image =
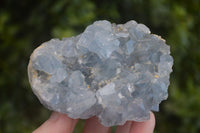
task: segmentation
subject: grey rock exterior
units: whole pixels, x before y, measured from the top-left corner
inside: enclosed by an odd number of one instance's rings
[[[83,33],[77,36],[69,38],[65,38],[61,40],[57,39],[53,39],[44,43],[36,49],[32,53],[28,67],[28,74],[30,83],[33,91],[43,105],[49,109],[67,114],[70,118],[79,118],[86,119],[96,115],[104,126],[123,125],[127,120],[140,121],[144,121],[149,119],[149,114],[151,110],[158,111],[160,102],[168,97],[169,76],[172,71],[173,59],[170,55],[170,48],[161,37],[150,33],[150,31],[144,24],[139,24],[132,20],[124,24],[112,24],[108,21],[105,20],[101,21],[97,21],[87,27]]]

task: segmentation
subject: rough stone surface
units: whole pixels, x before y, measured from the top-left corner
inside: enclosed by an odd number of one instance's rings
[[[66,113],[69,117],[86,119],[96,115],[104,126],[123,125],[127,120],[140,121],[144,121],[149,119],[149,114],[151,110],[158,111],[160,102],[168,97],[167,89],[169,85],[169,76],[172,71],[173,59],[170,55],[170,48],[161,37],[150,33],[150,31],[144,24],[139,24],[132,20],[124,24],[112,24],[105,20],[103,21],[97,21],[87,27],[83,33],[77,36],[69,38],[65,38],[61,40],[57,39],[53,39],[44,43],[34,51],[31,56],[28,68],[29,81],[34,92],[44,106],[51,110],[57,111],[62,113]]]

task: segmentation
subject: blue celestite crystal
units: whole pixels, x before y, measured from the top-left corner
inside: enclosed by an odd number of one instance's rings
[[[150,31],[144,24],[139,24],[132,20],[124,24],[112,24],[108,21],[105,20],[101,21],[97,21],[87,27],[83,33],[77,36],[60,40],[54,39],[44,43],[34,51],[31,56],[28,68],[29,81],[34,92],[44,106],[51,110],[57,111],[62,113],[66,113],[69,117],[86,119],[96,115],[104,126],[123,125],[127,120],[140,121],[144,121],[149,119],[149,114],[151,110],[158,111],[160,102],[168,97],[167,91],[169,84],[169,76],[172,71],[173,59],[170,55],[170,48],[161,37],[150,33]]]

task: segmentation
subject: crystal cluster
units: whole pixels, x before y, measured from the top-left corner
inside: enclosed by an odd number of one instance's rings
[[[97,21],[87,27],[84,32],[77,36],[69,38],[65,38],[61,40],[57,39],[53,39],[44,43],[35,50],[31,56],[28,69],[29,80],[33,91],[43,105],[49,109],[63,113],[66,113],[69,117],[86,119],[96,115],[104,126],[123,125],[127,120],[140,121],[144,121],[149,119],[149,114],[151,110],[158,111],[160,102],[168,97],[167,91],[169,84],[169,76],[172,71],[173,59],[170,55],[170,48],[161,37],[150,33],[150,31],[144,24],[139,24],[132,20],[124,24],[112,24],[108,21],[105,20],[101,21]]]

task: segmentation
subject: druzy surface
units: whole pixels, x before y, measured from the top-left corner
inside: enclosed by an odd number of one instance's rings
[[[29,80],[33,91],[43,105],[49,109],[63,113],[66,113],[69,117],[86,119],[96,115],[104,126],[123,125],[127,120],[140,121],[144,121],[149,119],[149,114],[151,110],[158,111],[160,102],[168,97],[167,91],[169,84],[169,76],[172,71],[173,59],[170,55],[170,48],[161,37],[150,33],[150,31],[144,24],[139,24],[132,20],[124,24],[112,24],[108,21],[105,20],[101,21],[97,21],[87,27],[83,33],[77,36],[69,38],[65,38],[61,40],[57,39],[53,39],[44,43],[36,49],[32,53],[28,67]]]

